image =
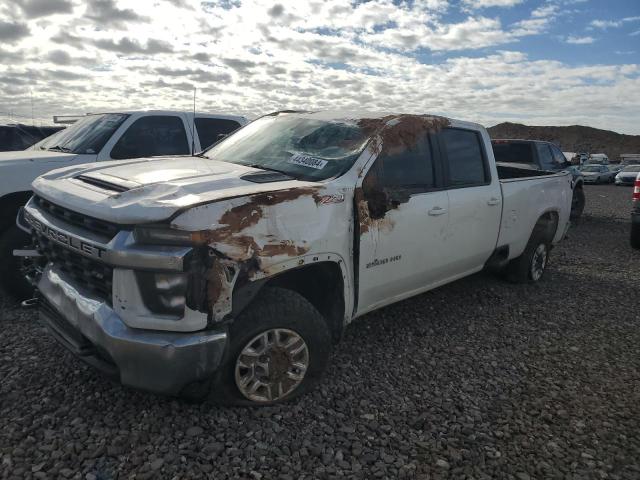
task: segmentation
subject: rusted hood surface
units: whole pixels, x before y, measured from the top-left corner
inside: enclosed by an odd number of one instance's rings
[[[157,159],[140,159],[124,162],[108,162],[56,170],[36,179],[32,186],[36,193],[57,204],[83,214],[121,224],[136,224],[162,221],[187,208],[220,200],[282,190],[306,188],[317,184],[287,179],[274,182],[255,183],[246,179],[246,174],[264,172],[254,168],[196,157],[168,157]]]

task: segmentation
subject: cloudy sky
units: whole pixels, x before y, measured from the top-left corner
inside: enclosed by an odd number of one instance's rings
[[[319,0],[210,0],[3,0],[0,4],[0,121],[7,121],[7,115],[30,122],[32,107],[37,121],[50,120],[52,114],[74,114],[92,111],[149,108],[191,109],[193,90],[196,86],[198,110],[240,113],[251,117],[281,109],[360,109],[434,113],[481,122],[488,126],[506,120],[538,125],[582,124],[640,135],[640,0],[373,0],[369,1]]]

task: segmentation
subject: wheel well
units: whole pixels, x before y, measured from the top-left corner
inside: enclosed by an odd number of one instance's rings
[[[545,238],[549,239],[549,241],[552,241],[556,234],[558,226],[559,218],[558,213],[554,211],[549,211],[544,214],[539,218],[534,227],[534,232],[540,231],[544,232]]]
[[[334,262],[321,262],[289,270],[267,280],[261,287],[270,286],[275,286],[296,291],[312,304],[327,321],[331,331],[333,341],[337,343],[341,338],[344,325],[345,304],[344,293],[344,282],[342,272],[339,265]]]
[[[6,195],[0,198],[0,211],[2,212],[0,215],[0,230],[5,230],[10,225],[15,222],[18,211],[21,206],[24,206],[32,195],[32,191],[27,191],[23,192],[14,192]]]

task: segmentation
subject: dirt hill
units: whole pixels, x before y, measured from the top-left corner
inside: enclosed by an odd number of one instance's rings
[[[640,135],[630,135],[620,134],[615,132],[577,125],[563,127],[553,126],[533,126],[506,122],[488,128],[491,138],[533,139],[549,141],[559,145],[563,151],[573,152],[604,153],[612,160],[617,159],[621,153],[640,153]]]

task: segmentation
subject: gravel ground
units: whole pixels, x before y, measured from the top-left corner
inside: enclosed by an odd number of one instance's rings
[[[291,404],[261,409],[222,408],[210,403],[195,405],[130,390],[105,380],[60,347],[36,324],[34,311],[21,311],[4,300],[0,322],[0,478],[228,478],[267,479],[338,478],[487,478],[640,479],[640,319],[638,301],[640,254],[628,247],[630,188],[588,185],[585,217],[555,251],[545,280],[537,286],[513,286],[487,274],[480,274],[365,316],[349,327],[320,389]]]

